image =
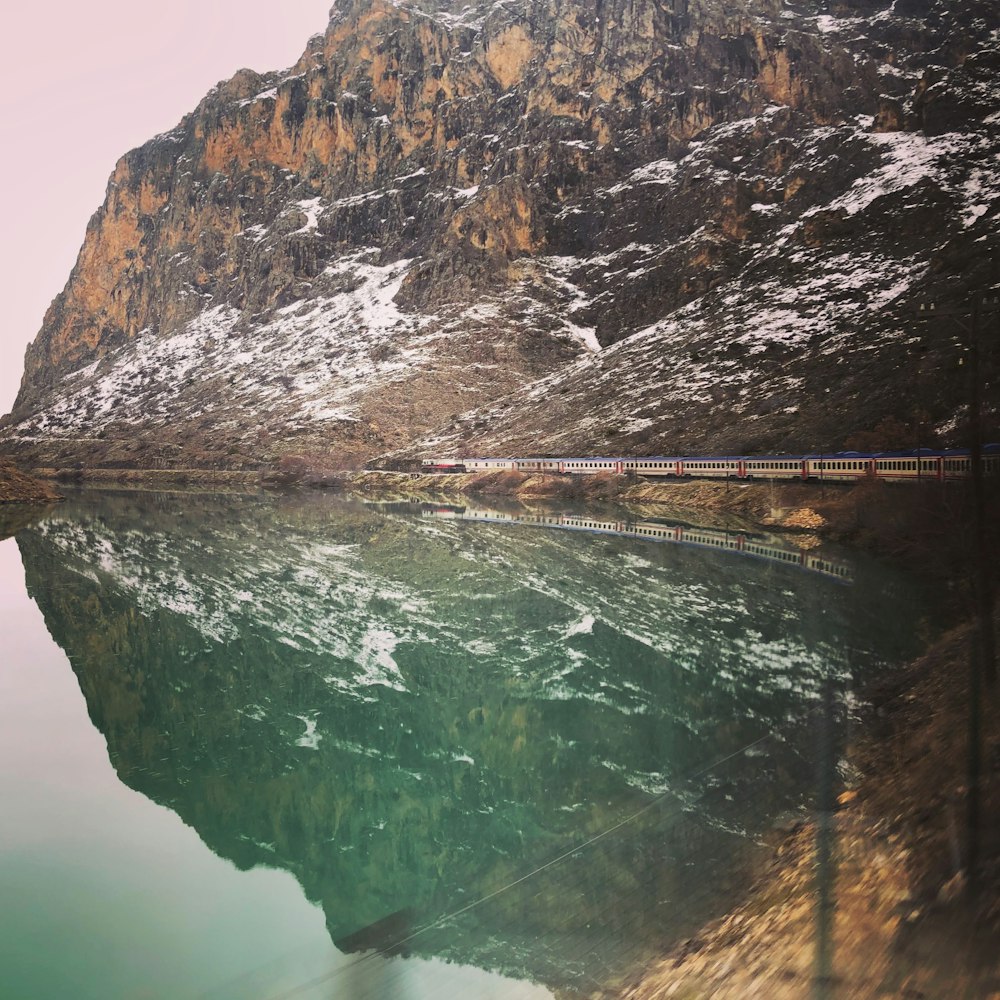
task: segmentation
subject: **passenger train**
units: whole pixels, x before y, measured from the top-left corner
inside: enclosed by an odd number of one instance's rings
[[[969,449],[939,451],[920,449],[877,453],[842,452],[829,454],[752,456],[646,457],[502,458],[426,459],[422,460],[422,472],[455,473],[512,470],[530,474],[593,475],[599,474],[628,475],[646,478],[686,478],[781,479],[805,481],[858,481],[866,478],[890,481],[943,481],[968,479],[972,469]],[[1000,444],[984,445],[982,454],[983,470],[988,475],[1000,474]]]

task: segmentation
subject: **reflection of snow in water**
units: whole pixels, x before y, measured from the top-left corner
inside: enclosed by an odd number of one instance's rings
[[[592,633],[595,624],[595,620],[593,616],[588,614],[583,616],[581,620],[571,625],[563,633],[563,637],[567,639],[575,635]]]
[[[315,717],[311,718],[306,716],[297,716],[306,726],[306,733],[295,743],[298,746],[317,750],[321,737],[317,732],[317,722]]]

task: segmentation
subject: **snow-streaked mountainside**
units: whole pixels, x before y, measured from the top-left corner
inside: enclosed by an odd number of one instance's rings
[[[214,89],[181,125],[121,159],[68,283],[27,354],[23,388],[2,432],[5,447],[40,463],[270,465],[293,453],[344,466],[385,454],[557,452],[624,453],[833,448],[890,415],[947,443],[960,439],[969,389],[953,321],[917,322],[918,302],[958,305],[998,287],[1000,184],[1000,10],[987,0],[784,0],[549,1],[458,5],[382,0],[341,0],[294,68],[278,74],[241,73]]]

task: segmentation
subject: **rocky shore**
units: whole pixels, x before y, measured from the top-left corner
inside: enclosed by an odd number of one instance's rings
[[[0,460],[0,504],[19,503],[50,503],[63,499],[52,486],[21,471],[12,464]]]
[[[711,998],[715,1000],[798,1000],[805,997],[946,1000],[1000,996],[1000,832],[995,821],[1000,800],[1000,717],[996,687],[987,696],[983,720],[983,751],[978,865],[971,885],[966,870],[968,660],[974,629],[962,625],[947,634],[891,683],[870,693],[875,714],[847,752],[852,779],[838,797],[829,828],[829,865],[821,864],[823,814],[785,834],[776,844],[773,863],[742,902],[642,974],[619,995],[634,1000]],[[828,934],[824,934],[822,879],[826,879]]]

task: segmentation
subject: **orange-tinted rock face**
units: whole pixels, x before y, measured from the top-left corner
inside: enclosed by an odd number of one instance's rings
[[[214,90],[172,131],[123,156],[110,179],[106,201],[92,219],[76,266],[29,351],[13,424],[46,433],[162,438],[162,427],[182,442],[230,440],[241,460],[252,450],[233,427],[251,426],[272,441],[334,442],[354,456],[396,447],[478,403],[512,392],[601,346],[619,342],[734,280],[780,239],[833,254],[859,217],[831,203],[896,155],[866,137],[956,118],[954,93],[971,94],[957,119],[982,120],[976,80],[989,78],[990,18],[959,44],[956,26],[968,25],[978,0],[935,6],[926,21],[879,16],[878,5],[849,21],[792,13],[776,0],[753,0],[740,9],[706,0],[674,0],[660,5],[546,2],[457,12],[377,0],[340,0],[329,24],[286,75],[241,72]],[[942,94],[944,70],[920,68],[913,53],[934,49],[939,36],[951,38],[949,56],[969,86]],[[801,265],[760,264],[769,276]]]

